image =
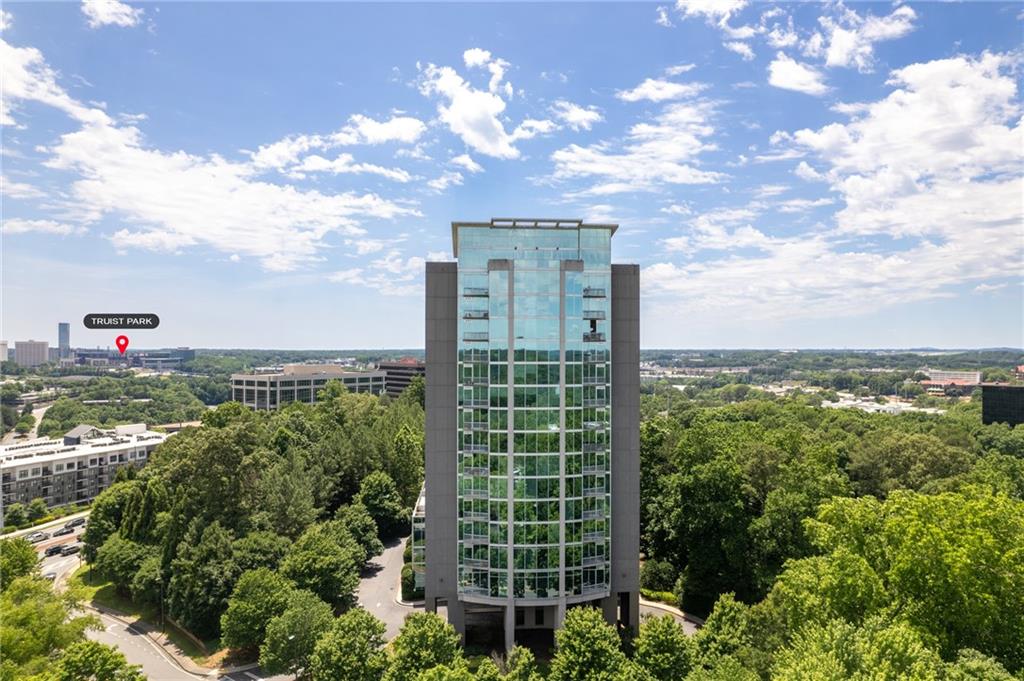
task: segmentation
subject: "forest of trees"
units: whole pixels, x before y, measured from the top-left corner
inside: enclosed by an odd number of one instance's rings
[[[638,632],[615,631],[592,608],[571,609],[551,660],[536,660],[523,648],[493,660],[466,656],[452,628],[432,614],[410,615],[399,637],[386,646],[383,625],[353,603],[361,565],[382,550],[381,540],[403,532],[423,476],[422,382],[396,400],[351,393],[333,383],[317,405],[293,404],[275,413],[255,413],[231,402],[203,414],[204,427],[181,432],[159,448],[149,465],[96,499],[85,536],[85,557],[125,595],[143,604],[163,597],[168,614],[192,632],[261,662],[266,671],[296,673],[309,678],[371,681],[580,680],[930,679],[1010,681],[1024,677],[1024,428],[981,424],[978,403],[957,404],[942,416],[922,414],[887,415],[816,407],[812,396],[776,398],[742,385],[685,393],[672,389],[644,395],[642,403],[641,472],[643,580],[649,588],[673,593],[683,610],[708,618],[693,637],[670,618],[645,620]]]

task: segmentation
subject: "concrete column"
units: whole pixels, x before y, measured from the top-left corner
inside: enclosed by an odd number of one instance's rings
[[[505,647],[506,652],[510,652],[515,645],[515,607],[510,599],[510,603],[505,607],[504,628]]]

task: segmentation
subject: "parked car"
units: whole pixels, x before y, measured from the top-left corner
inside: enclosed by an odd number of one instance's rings
[[[72,555],[80,552],[81,548],[81,544],[76,543],[67,545],[62,548],[60,555],[65,556]]]
[[[45,549],[44,556],[48,557],[60,554],[64,547],[63,545],[54,545]]]
[[[55,572],[47,572],[42,575],[43,578],[50,581],[55,581],[56,577],[57,576]]]
[[[27,540],[31,543],[37,543],[44,540],[50,537],[49,533],[38,531],[28,535]]]
[[[75,532],[74,528],[68,527],[63,527],[53,532],[52,536],[56,537],[61,536],[72,534]]]
[[[66,523],[64,527],[72,528],[85,525],[87,520],[83,517],[79,517],[71,520]]]

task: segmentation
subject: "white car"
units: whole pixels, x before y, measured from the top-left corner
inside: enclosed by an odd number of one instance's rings
[[[37,543],[44,540],[49,538],[50,536],[48,533],[39,531],[41,532],[35,532],[29,535],[26,539],[31,543]]]

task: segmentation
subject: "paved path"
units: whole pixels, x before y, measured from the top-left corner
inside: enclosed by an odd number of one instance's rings
[[[692,635],[697,632],[698,627],[697,623],[693,620],[681,615],[677,609],[673,608],[663,607],[649,603],[641,603],[640,608],[641,619],[646,616],[660,617],[668,614],[672,616],[678,623],[682,624],[684,630],[687,635]]]
[[[386,627],[385,637],[388,641],[397,636],[407,614],[414,611],[414,607],[401,605],[395,601],[400,594],[400,578],[404,555],[405,537],[387,542],[383,554],[373,559],[363,572],[357,594],[359,604],[383,622]]]

